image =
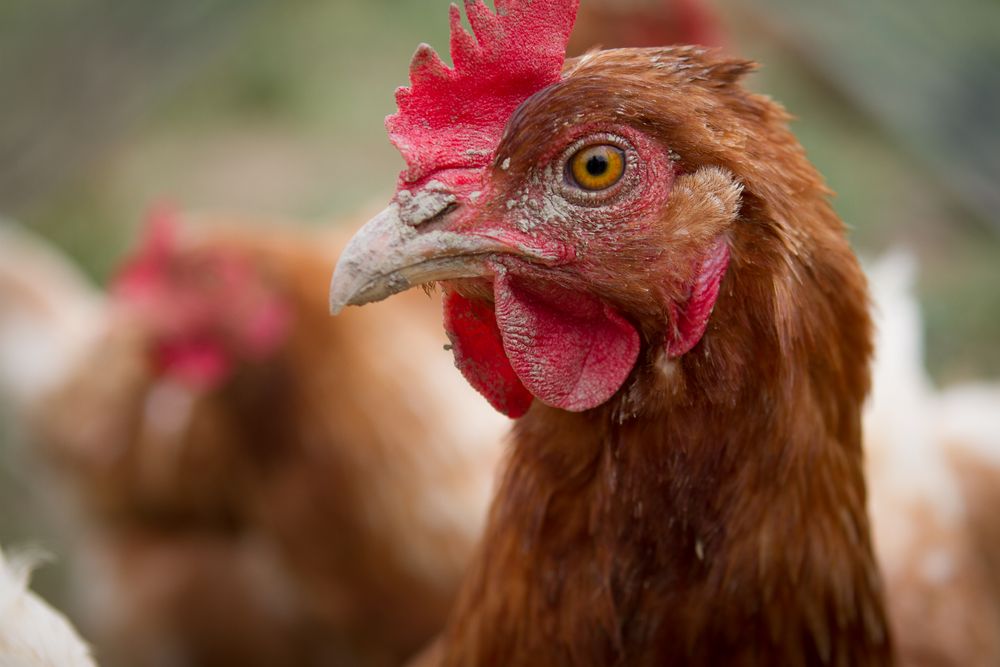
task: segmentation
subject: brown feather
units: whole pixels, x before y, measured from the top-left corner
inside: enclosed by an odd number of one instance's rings
[[[754,66],[694,48],[602,52],[569,62],[565,80],[527,101],[511,121],[497,155],[511,157],[510,178],[517,179],[550,148],[545,141],[566,118],[585,118],[587,123],[625,122],[658,139],[676,153],[685,181],[644,254],[638,247],[603,258],[609,272],[621,277],[620,288],[600,296],[639,319],[646,350],[629,383],[612,402],[585,414],[569,414],[537,404],[515,427],[514,443],[477,557],[446,632],[439,665],[654,665],[883,665],[892,660],[879,574],[872,553],[861,452],[860,409],[869,385],[870,327],[865,280],[828,201],[829,192],[786,126],[789,117],[775,102],[742,90],[737,80]],[[686,283],[692,251],[721,232],[728,235],[734,257],[707,334],[691,352],[675,361],[662,358],[662,314],[640,310],[650,302],[643,292]]]

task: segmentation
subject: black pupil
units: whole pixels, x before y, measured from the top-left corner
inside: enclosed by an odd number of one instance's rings
[[[586,169],[589,175],[596,177],[604,175],[609,170],[609,161],[605,155],[595,154],[588,158],[586,165]]]

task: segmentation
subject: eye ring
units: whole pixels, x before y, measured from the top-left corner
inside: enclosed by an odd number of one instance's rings
[[[588,193],[597,193],[608,190],[620,182],[625,174],[627,166],[627,158],[624,150],[616,144],[603,142],[585,145],[574,152],[566,162],[567,180],[573,185]]]
[[[605,206],[625,196],[640,182],[643,169],[637,152],[630,141],[620,134],[611,132],[598,132],[580,137],[567,145],[557,160],[550,163],[549,177],[556,186],[561,196],[573,205],[589,207]],[[623,162],[621,175],[612,183],[603,189],[591,190],[586,189],[576,182],[572,173],[572,160],[592,147],[606,146],[619,151]]]

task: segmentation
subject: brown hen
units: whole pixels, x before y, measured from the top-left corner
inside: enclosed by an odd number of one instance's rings
[[[495,408],[520,419],[485,535],[446,631],[419,662],[428,665],[882,665],[894,662],[893,632],[901,661],[915,665],[995,664],[998,657],[997,530],[992,511],[1000,438],[987,406],[962,415],[956,405],[996,405],[989,390],[953,391],[931,399],[910,373],[901,385],[881,378],[884,363],[908,337],[883,332],[879,394],[868,416],[872,456],[863,462],[861,424],[872,344],[867,289],[821,180],[787,129],[787,114],[771,100],[744,91],[738,80],[752,65],[697,48],[637,49],[592,53],[564,64],[560,56],[577,4],[498,0],[495,17],[479,2],[466,3],[475,38],[465,33],[452,10],[452,68],[421,46],[387,129],[408,162],[391,205],[361,231],[342,256],[331,292],[333,310],[378,300],[417,284],[439,281],[445,292],[445,321],[459,369]],[[872,502],[889,598],[885,600],[867,512],[866,465],[877,487]],[[896,401],[910,412],[899,422],[882,408]]]
[[[784,110],[738,85],[751,64],[695,48],[638,49],[595,53],[561,65],[576,4],[505,1],[494,17],[480,2],[467,5],[478,44],[453,19],[452,70],[421,48],[388,130],[409,164],[392,205],[363,229],[341,257],[332,291],[333,310],[386,297],[417,283],[443,281],[446,323],[461,371],[496,408],[520,419],[483,541],[442,640],[428,660],[441,665],[634,665],[689,664],[883,665],[892,661],[892,646],[868,519],[861,444],[861,407],[868,389],[871,335],[865,282],[820,178],[789,131]]]

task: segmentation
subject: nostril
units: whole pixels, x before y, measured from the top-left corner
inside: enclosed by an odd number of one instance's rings
[[[456,202],[452,202],[432,216],[419,224],[419,229],[424,233],[445,227],[448,222],[450,214],[459,208],[460,204]]]
[[[426,224],[444,217],[453,211],[458,207],[457,196],[447,191],[439,189],[426,189],[416,193],[403,190],[397,194],[396,202],[399,207],[399,218],[405,224],[416,227]]]
[[[459,204],[456,202],[450,202],[446,207],[436,214],[431,218],[427,220],[425,224],[433,223],[434,221],[447,216],[451,213],[459,208]]]

